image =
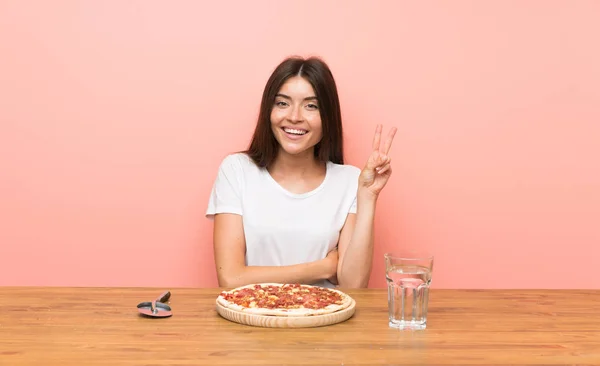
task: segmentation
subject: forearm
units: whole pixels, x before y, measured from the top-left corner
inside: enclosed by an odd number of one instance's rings
[[[327,267],[322,260],[312,262],[285,266],[244,266],[228,274],[222,274],[219,278],[219,284],[223,287],[237,287],[255,283],[299,283],[310,284],[327,278],[331,275],[327,271]]]
[[[353,288],[367,287],[372,267],[374,240],[374,222],[376,203],[376,197],[366,194],[359,193],[357,200],[357,206],[356,221],[354,230],[347,248],[338,268],[338,279],[340,287]]]

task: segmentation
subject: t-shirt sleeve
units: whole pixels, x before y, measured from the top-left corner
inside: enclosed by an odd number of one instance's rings
[[[242,207],[241,200],[243,176],[242,175],[243,171],[240,162],[233,156],[228,156],[223,161],[220,166],[209,197],[208,207],[206,213],[206,218],[213,218],[215,214],[222,213],[230,213],[242,215]]]
[[[349,213],[354,213],[354,215],[357,211],[357,200],[356,196],[355,196],[349,210]]]
[[[354,166],[350,166],[349,169],[349,178],[348,178],[351,183],[351,187],[350,191],[352,195],[352,202],[350,207],[347,213],[351,213],[355,214],[357,211],[357,197],[358,181],[361,171],[360,169]]]

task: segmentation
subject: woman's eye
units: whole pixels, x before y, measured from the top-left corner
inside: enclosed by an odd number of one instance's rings
[[[315,104],[309,104],[306,106],[310,109],[318,109],[318,106]]]
[[[287,105],[287,103],[283,101],[276,101],[276,105],[282,107],[288,106]]]

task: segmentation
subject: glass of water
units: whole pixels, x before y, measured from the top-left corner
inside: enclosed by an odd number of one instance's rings
[[[422,257],[402,256],[386,253],[385,255],[386,275],[388,294],[389,326],[393,328],[417,330],[421,330],[426,328],[428,307],[429,289],[431,283],[433,264],[433,256],[428,256]]]

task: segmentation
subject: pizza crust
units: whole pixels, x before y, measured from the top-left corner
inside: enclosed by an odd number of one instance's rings
[[[318,288],[334,292],[340,295],[341,299],[341,304],[331,304],[321,309],[301,308],[294,308],[290,309],[276,308],[245,307],[227,300],[220,294],[217,299],[218,304],[226,308],[245,313],[259,315],[270,316],[293,317],[301,317],[322,315],[329,314],[340,311],[349,307],[353,300],[345,293],[336,289],[301,284],[301,288]],[[254,289],[255,285],[259,285],[265,287],[271,286],[282,287],[289,284],[273,283],[248,284],[222,293],[234,294],[244,289],[249,288]]]

